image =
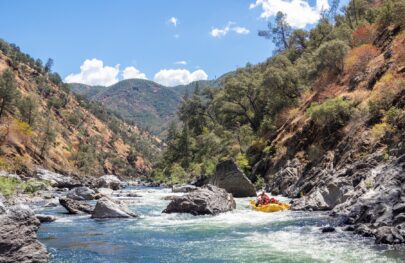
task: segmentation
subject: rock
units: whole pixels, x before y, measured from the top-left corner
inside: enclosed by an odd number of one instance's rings
[[[113,190],[109,188],[99,188],[97,189],[97,193],[98,193],[104,196],[109,196],[113,194]]]
[[[79,201],[67,198],[61,198],[60,197],[59,202],[70,214],[75,214],[88,213],[88,214],[92,213],[93,209],[93,207],[85,202],[86,201]]]
[[[16,174],[12,174],[5,171],[0,171],[0,177],[5,177],[12,178],[18,180],[22,180],[20,176]]]
[[[371,237],[374,236],[374,231],[368,227],[368,226],[364,224],[360,224],[355,227],[354,233],[360,235],[367,237]]]
[[[322,227],[321,229],[322,233],[327,233],[334,232],[336,231],[335,227],[329,226],[325,226],[327,227]]]
[[[0,215],[6,212],[6,204],[5,206],[6,201],[7,200],[3,197],[4,196],[0,194]]]
[[[59,199],[55,198],[51,200],[43,206],[47,207],[57,207],[59,204]]]
[[[105,175],[98,178],[97,183],[97,187],[102,188],[109,188],[113,190],[117,190],[121,188],[122,182],[114,175]]]
[[[94,210],[92,213],[92,218],[102,219],[105,218],[130,218],[137,217],[137,215],[131,212],[126,205],[125,205],[121,202],[112,200],[112,199],[105,197],[102,198],[98,200]]]
[[[229,211],[233,210],[236,206],[235,202],[233,198],[232,194],[227,193],[225,190],[212,185],[207,185],[195,191],[189,193],[183,196],[179,196],[173,199],[162,213],[189,213],[195,215],[215,215],[220,213]]]
[[[48,181],[50,182],[52,186],[60,188],[67,188],[71,189],[75,187],[81,186],[81,183],[77,180],[69,176],[65,175],[63,175],[49,171],[45,169],[37,169],[36,173],[36,177],[39,179],[43,180]]]
[[[163,197],[160,199],[165,200],[173,200],[179,196],[174,195],[170,195],[168,196]]]
[[[93,200],[95,196],[95,191],[87,187],[83,186],[79,187],[76,187],[70,190],[67,194],[67,198],[71,198],[70,199],[82,201],[83,200]]]
[[[46,248],[37,239],[36,233],[39,228],[40,222],[35,216],[32,210],[26,206],[13,206],[8,208],[6,212],[0,215],[0,262],[8,263],[17,262],[25,263],[34,262],[39,263],[48,262],[48,254]]]
[[[39,223],[47,223],[52,222],[56,220],[56,217],[51,215],[39,214],[35,214],[36,218],[41,222]]]
[[[355,229],[355,227],[351,225],[347,225],[349,226],[346,226],[342,228],[344,232],[345,231],[354,231]]]
[[[209,179],[208,176],[204,175],[201,175],[198,177],[192,182],[189,184],[199,187],[201,187],[209,183]]]
[[[225,189],[229,193],[231,193],[235,197],[245,197],[256,196],[256,191],[254,186],[246,176],[237,166],[232,160],[227,160],[222,162],[217,165],[215,174],[210,178],[210,184]]]
[[[405,241],[405,231],[402,235],[400,232],[401,231],[394,227],[384,226],[379,228],[378,228],[375,234],[376,238],[376,243],[379,244],[381,243],[386,244],[397,244],[404,243]]]
[[[192,185],[181,185],[179,186],[173,186],[172,191],[174,193],[186,193],[194,191],[198,189],[196,186]]]

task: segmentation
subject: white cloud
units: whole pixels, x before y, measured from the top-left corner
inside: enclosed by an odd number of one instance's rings
[[[329,8],[328,0],[316,0],[316,6],[310,6],[307,0],[256,0],[255,3],[250,4],[249,8],[252,9],[261,6],[262,12],[260,17],[266,19],[270,17],[274,16],[280,11],[287,14],[287,21],[292,27],[299,28],[303,28],[310,24],[314,24],[320,19],[322,11],[330,9]]]
[[[172,17],[168,20],[169,24],[170,24],[176,27],[178,22],[178,19],[176,17]]]
[[[80,72],[76,74],[71,74],[66,77],[64,81],[68,83],[81,83],[91,85],[99,85],[108,86],[114,84],[118,81],[119,68],[119,64],[113,67],[109,66],[104,66],[103,61],[93,58],[95,59],[86,59],[80,67]]]
[[[180,65],[187,65],[187,61],[182,60],[180,61],[176,61],[175,64]]]
[[[168,86],[185,85],[197,80],[207,80],[208,76],[205,71],[204,71],[200,69],[193,72],[191,72],[185,69],[163,69],[161,70],[155,74],[154,78],[155,82],[156,82],[162,85]]]
[[[231,31],[232,31],[238,34],[247,34],[251,32],[247,29],[248,28],[237,26],[232,26],[236,23],[230,21],[230,22],[226,23],[228,24],[222,28],[213,28],[210,33],[211,36],[217,38],[218,38],[222,37],[226,35]]]
[[[134,67],[132,66],[128,67],[126,67],[122,73],[122,78],[125,79],[147,79],[146,75]]]

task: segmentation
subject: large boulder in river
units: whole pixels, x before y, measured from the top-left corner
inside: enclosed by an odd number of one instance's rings
[[[89,200],[93,200],[95,196],[95,191],[87,187],[81,186],[83,187],[77,187],[72,189],[67,193],[67,197],[74,200],[80,200],[78,201]]]
[[[68,198],[61,198],[60,197],[59,202],[70,214],[77,214],[86,213],[90,214],[93,210],[93,207],[85,202],[86,201],[81,201],[75,200]]]
[[[67,175],[63,175],[49,171],[45,169],[37,169],[36,172],[36,177],[39,179],[50,182],[51,185],[55,187],[62,188],[67,188],[71,189],[82,185],[79,181]]]
[[[105,175],[98,178],[97,183],[97,187],[102,188],[109,188],[115,190],[117,190],[121,188],[122,183],[120,179],[114,175]]]
[[[256,196],[256,191],[254,186],[251,182],[246,176],[238,167],[233,160],[227,160],[222,162],[217,165],[215,174],[210,180],[210,184],[211,184],[224,189],[235,197],[245,197]]]
[[[182,196],[177,197],[172,200],[167,207],[163,212],[166,213],[189,213],[195,215],[215,215],[220,213],[229,211],[233,210],[236,206],[235,202],[232,195],[225,191],[225,190],[212,185],[206,185],[199,189]]]
[[[102,219],[109,218],[130,218],[137,217],[137,215],[130,211],[126,205],[121,202],[112,200],[112,199],[106,197],[102,197],[102,198],[98,200],[94,210],[92,213],[92,218]]]
[[[0,262],[8,263],[17,262],[38,262],[36,263],[48,262],[48,254],[44,245],[37,241],[36,233],[39,227],[40,223],[31,209],[25,206],[10,206],[4,214],[0,214]]]

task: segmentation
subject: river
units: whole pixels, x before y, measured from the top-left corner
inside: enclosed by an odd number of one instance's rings
[[[320,227],[328,225],[332,219],[323,213],[290,211],[274,213],[263,213],[250,210],[247,205],[249,199],[243,198],[236,199],[237,207],[234,211],[214,216],[194,216],[186,214],[162,214],[161,212],[169,202],[161,199],[172,194],[169,189],[149,188],[131,188],[123,191],[134,191],[141,196],[130,199],[130,208],[141,216],[139,219],[92,220],[88,215],[67,215],[62,207],[44,208],[39,212],[56,215],[59,220],[48,224],[42,224],[38,234],[39,239],[48,247],[51,262],[217,262],[405,262],[405,253],[391,249],[385,246],[376,246],[373,239],[356,236],[349,232],[321,233]]]

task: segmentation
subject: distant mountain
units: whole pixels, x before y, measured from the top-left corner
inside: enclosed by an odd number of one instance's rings
[[[136,122],[141,128],[146,129],[156,135],[160,135],[165,131],[169,124],[176,116],[177,109],[181,102],[186,91],[192,93],[197,86],[201,89],[208,87],[219,87],[221,81],[223,77],[213,80],[202,80],[193,82],[187,85],[180,85],[173,87],[167,87],[149,80],[139,79],[131,79],[123,80],[109,87],[99,86],[92,86],[76,83],[69,84],[71,90],[77,94],[81,95],[90,100],[99,102],[111,110],[119,114],[122,118]]]

